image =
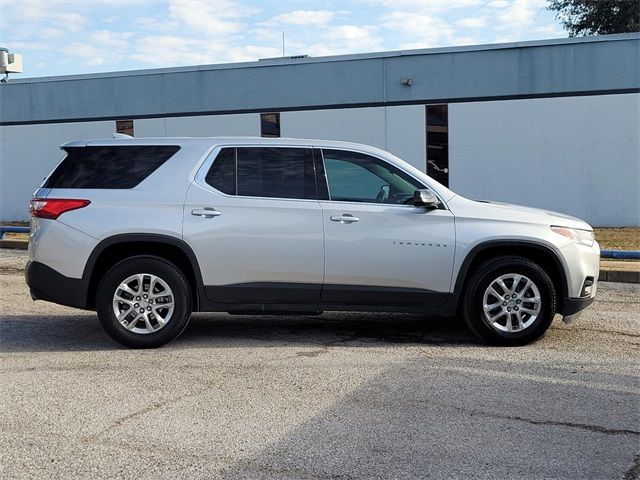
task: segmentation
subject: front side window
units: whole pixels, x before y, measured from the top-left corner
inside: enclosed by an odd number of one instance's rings
[[[410,204],[415,191],[426,187],[396,167],[380,159],[356,152],[323,149],[324,164],[329,190],[330,199],[336,201],[394,204]]]
[[[233,195],[259,197],[299,199],[317,199],[312,149],[304,148],[238,147],[240,148],[223,148],[214,161],[205,179],[208,184],[222,192]]]

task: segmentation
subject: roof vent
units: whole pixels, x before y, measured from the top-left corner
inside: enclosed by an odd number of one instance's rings
[[[274,57],[260,59],[258,60],[259,62],[272,61],[293,60],[297,60],[309,58],[309,55],[293,55],[295,56]]]

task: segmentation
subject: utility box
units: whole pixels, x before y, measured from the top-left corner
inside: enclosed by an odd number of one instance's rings
[[[23,73],[22,55],[18,54],[9,54],[6,50],[0,49],[0,74],[17,73]]]

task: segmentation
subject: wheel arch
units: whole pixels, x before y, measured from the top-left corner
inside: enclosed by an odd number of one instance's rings
[[[482,263],[492,258],[508,255],[514,255],[526,258],[538,264],[545,270],[552,280],[556,289],[559,303],[561,304],[568,291],[568,280],[562,263],[557,253],[547,245],[527,240],[498,240],[484,242],[472,248],[468,253],[463,261],[456,277],[454,291],[461,299],[464,294],[465,287],[473,271]],[[560,312],[562,305],[557,308]]]
[[[88,259],[83,272],[83,281],[87,286],[87,294],[86,303],[88,308],[95,309],[95,301],[98,285],[105,273],[116,263],[129,257],[147,254],[156,256],[171,262],[184,273],[192,290],[193,308],[196,312],[199,306],[198,291],[202,283],[202,276],[197,259],[193,251],[187,243],[180,239],[168,235],[139,233],[141,234],[124,234],[112,236],[101,241],[94,249]]]

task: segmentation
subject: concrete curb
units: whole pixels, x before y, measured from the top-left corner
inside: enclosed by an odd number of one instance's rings
[[[0,239],[0,248],[12,249],[27,250],[28,248],[28,242],[21,240]]]
[[[599,281],[626,283],[640,283],[640,270],[635,271],[629,270],[601,270],[599,276]],[[27,248],[28,242],[20,240],[0,240],[0,248],[26,250]],[[640,268],[640,261],[639,266]]]
[[[618,270],[605,270],[600,272],[599,277],[599,281],[617,282],[624,283],[640,283],[640,271]]]

